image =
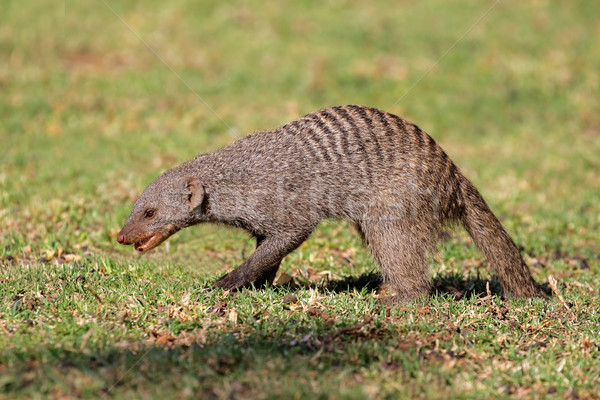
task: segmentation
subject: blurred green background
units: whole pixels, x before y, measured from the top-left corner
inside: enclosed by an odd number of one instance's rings
[[[597,5],[593,2],[536,1],[527,3],[466,1],[453,4],[438,2],[273,2],[101,2],[29,2],[25,5],[9,0],[0,16],[1,164],[3,239],[26,236],[37,244],[58,233],[61,242],[83,241],[112,251],[106,236],[120,226],[133,198],[159,172],[203,152],[214,150],[249,132],[275,127],[319,108],[340,104],[360,104],[378,107],[405,117],[436,138],[500,213],[531,220],[548,235],[558,234],[567,221],[592,227],[598,225],[598,157],[600,124],[598,86],[600,55],[597,44]],[[70,218],[59,217],[66,210]]]
[[[2,106],[2,208],[8,208],[9,220],[36,222],[42,202],[46,213],[78,202],[84,208],[83,223],[97,222],[101,232],[116,228],[124,214],[124,186],[137,192],[161,170],[230,142],[238,135],[273,127],[317,109],[336,104],[365,104],[393,112],[413,121],[434,136],[494,201],[494,196],[534,196],[524,207],[547,208],[550,213],[579,210],[587,185],[597,189],[599,110],[596,5],[592,2],[569,3],[536,1],[528,5],[500,1],[446,57],[409,92],[405,93],[494,3],[471,1],[452,5],[429,2],[305,2],[264,4],[260,2],[80,2],[21,4],[10,0],[3,8],[0,33]]]

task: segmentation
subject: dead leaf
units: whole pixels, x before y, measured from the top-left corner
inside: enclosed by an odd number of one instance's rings
[[[53,259],[56,253],[54,249],[47,249],[49,250],[45,250],[45,254],[44,256],[47,261]]]
[[[66,262],[72,262],[79,261],[83,258],[79,255],[73,254],[63,254],[62,256]]]
[[[235,324],[236,322],[237,324],[238,316],[238,312],[233,309],[230,309],[229,312],[228,317],[229,321],[230,321]]]
[[[284,272],[282,272],[277,281],[276,285],[280,286],[284,285],[289,284],[293,285],[294,284],[292,276]]]
[[[188,306],[190,301],[191,295],[191,293],[189,292],[183,296],[181,302],[182,305],[184,306]]]

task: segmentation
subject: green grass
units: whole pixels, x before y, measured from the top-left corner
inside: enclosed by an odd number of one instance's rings
[[[418,81],[493,3],[470,1],[453,4],[438,0],[415,2],[380,1],[276,2],[157,1],[55,2],[38,0],[25,4],[7,1],[0,17],[0,398],[542,398],[597,398],[600,385],[600,242],[600,122],[598,20],[600,5],[590,1],[499,2],[422,80]],[[200,226],[181,232],[143,258],[113,240],[138,194],[158,173],[202,152],[214,150],[251,131],[273,127],[325,106],[350,103],[374,106],[402,115],[431,134],[476,184],[520,247],[538,282],[554,275],[565,301],[500,301],[498,284],[463,231],[454,231],[431,262],[436,292],[427,302],[389,309],[380,306],[370,283],[376,268],[348,223],[327,221],[308,241],[284,260],[282,269],[296,284],[233,294],[207,290],[207,286],[250,254],[254,244],[245,233],[214,226]]]

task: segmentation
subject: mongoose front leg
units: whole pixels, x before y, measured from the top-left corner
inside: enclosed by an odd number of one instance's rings
[[[275,279],[278,270],[280,266],[281,260],[270,267],[255,280],[254,283],[255,287],[260,287],[272,285]],[[258,248],[265,239],[265,236],[256,236],[256,248]]]
[[[287,234],[279,234],[266,237],[258,244],[256,251],[237,268],[218,280],[212,287],[230,290],[240,288],[258,280],[260,281],[274,278],[277,269],[282,258],[297,248],[310,234],[311,231],[293,235]]]

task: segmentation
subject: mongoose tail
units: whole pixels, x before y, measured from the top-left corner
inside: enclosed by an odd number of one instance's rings
[[[460,218],[465,228],[479,249],[487,259],[491,267],[498,277],[506,294],[516,298],[539,297],[546,297],[544,292],[532,277],[527,266],[521,256],[517,247],[500,222],[492,212],[479,192],[471,182],[463,176],[460,182],[460,189],[464,205]]]

